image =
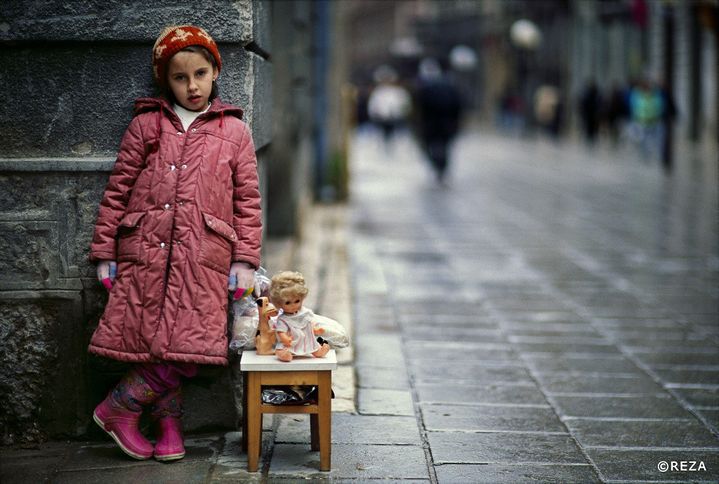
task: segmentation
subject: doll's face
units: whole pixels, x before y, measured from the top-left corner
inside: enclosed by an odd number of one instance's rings
[[[301,308],[303,303],[304,298],[298,295],[292,295],[287,297],[282,298],[279,302],[279,306],[285,314],[294,314],[298,312]]]

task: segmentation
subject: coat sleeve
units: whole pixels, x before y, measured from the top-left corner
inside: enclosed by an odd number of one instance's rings
[[[145,154],[144,144],[139,120],[136,116],[131,122],[122,139],[117,158],[101,201],[89,255],[91,261],[116,260],[116,235],[120,221],[125,212],[132,189],[136,180],[143,168]]]
[[[246,262],[256,268],[260,266],[260,254],[262,238],[262,225],[261,202],[257,171],[257,161],[252,137],[247,125],[243,123],[242,127],[243,133],[233,173],[233,225],[238,237],[233,246],[232,260],[236,262]]]

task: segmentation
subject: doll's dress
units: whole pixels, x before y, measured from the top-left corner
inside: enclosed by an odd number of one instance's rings
[[[292,339],[292,344],[290,348],[291,353],[298,356],[309,355],[318,350],[320,346],[313,331],[313,327],[312,323],[315,317],[313,311],[303,306],[297,313],[290,315],[286,314],[281,309],[273,321],[276,332],[287,332]],[[284,346],[278,337],[276,345],[276,349],[284,349]]]

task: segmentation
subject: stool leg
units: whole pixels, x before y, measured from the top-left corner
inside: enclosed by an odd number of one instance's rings
[[[247,453],[248,431],[248,409],[247,405],[248,399],[248,372],[242,372],[243,385],[242,406],[242,451]]]
[[[320,471],[331,471],[331,371],[319,371],[318,399],[319,413],[318,417],[320,457]]]
[[[318,429],[318,422],[319,418],[318,414],[310,414],[310,419],[311,441],[311,450],[316,451],[320,450],[319,434]]]
[[[258,372],[247,372],[248,379],[247,416],[247,440],[248,472],[256,472],[258,468],[261,444],[262,426],[262,415],[260,407],[261,403],[261,379]]]

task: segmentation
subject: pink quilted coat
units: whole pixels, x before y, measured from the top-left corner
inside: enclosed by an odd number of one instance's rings
[[[105,311],[91,339],[89,352],[126,362],[174,361],[227,365],[227,291],[229,267],[232,261],[243,261],[258,268],[260,261],[261,231],[261,211],[255,152],[249,129],[241,119],[242,110],[215,99],[208,112],[199,116],[186,131],[166,100],[151,98],[136,100],[134,117],[125,134],[100,207],[90,252],[90,260],[117,260],[118,272]]]

